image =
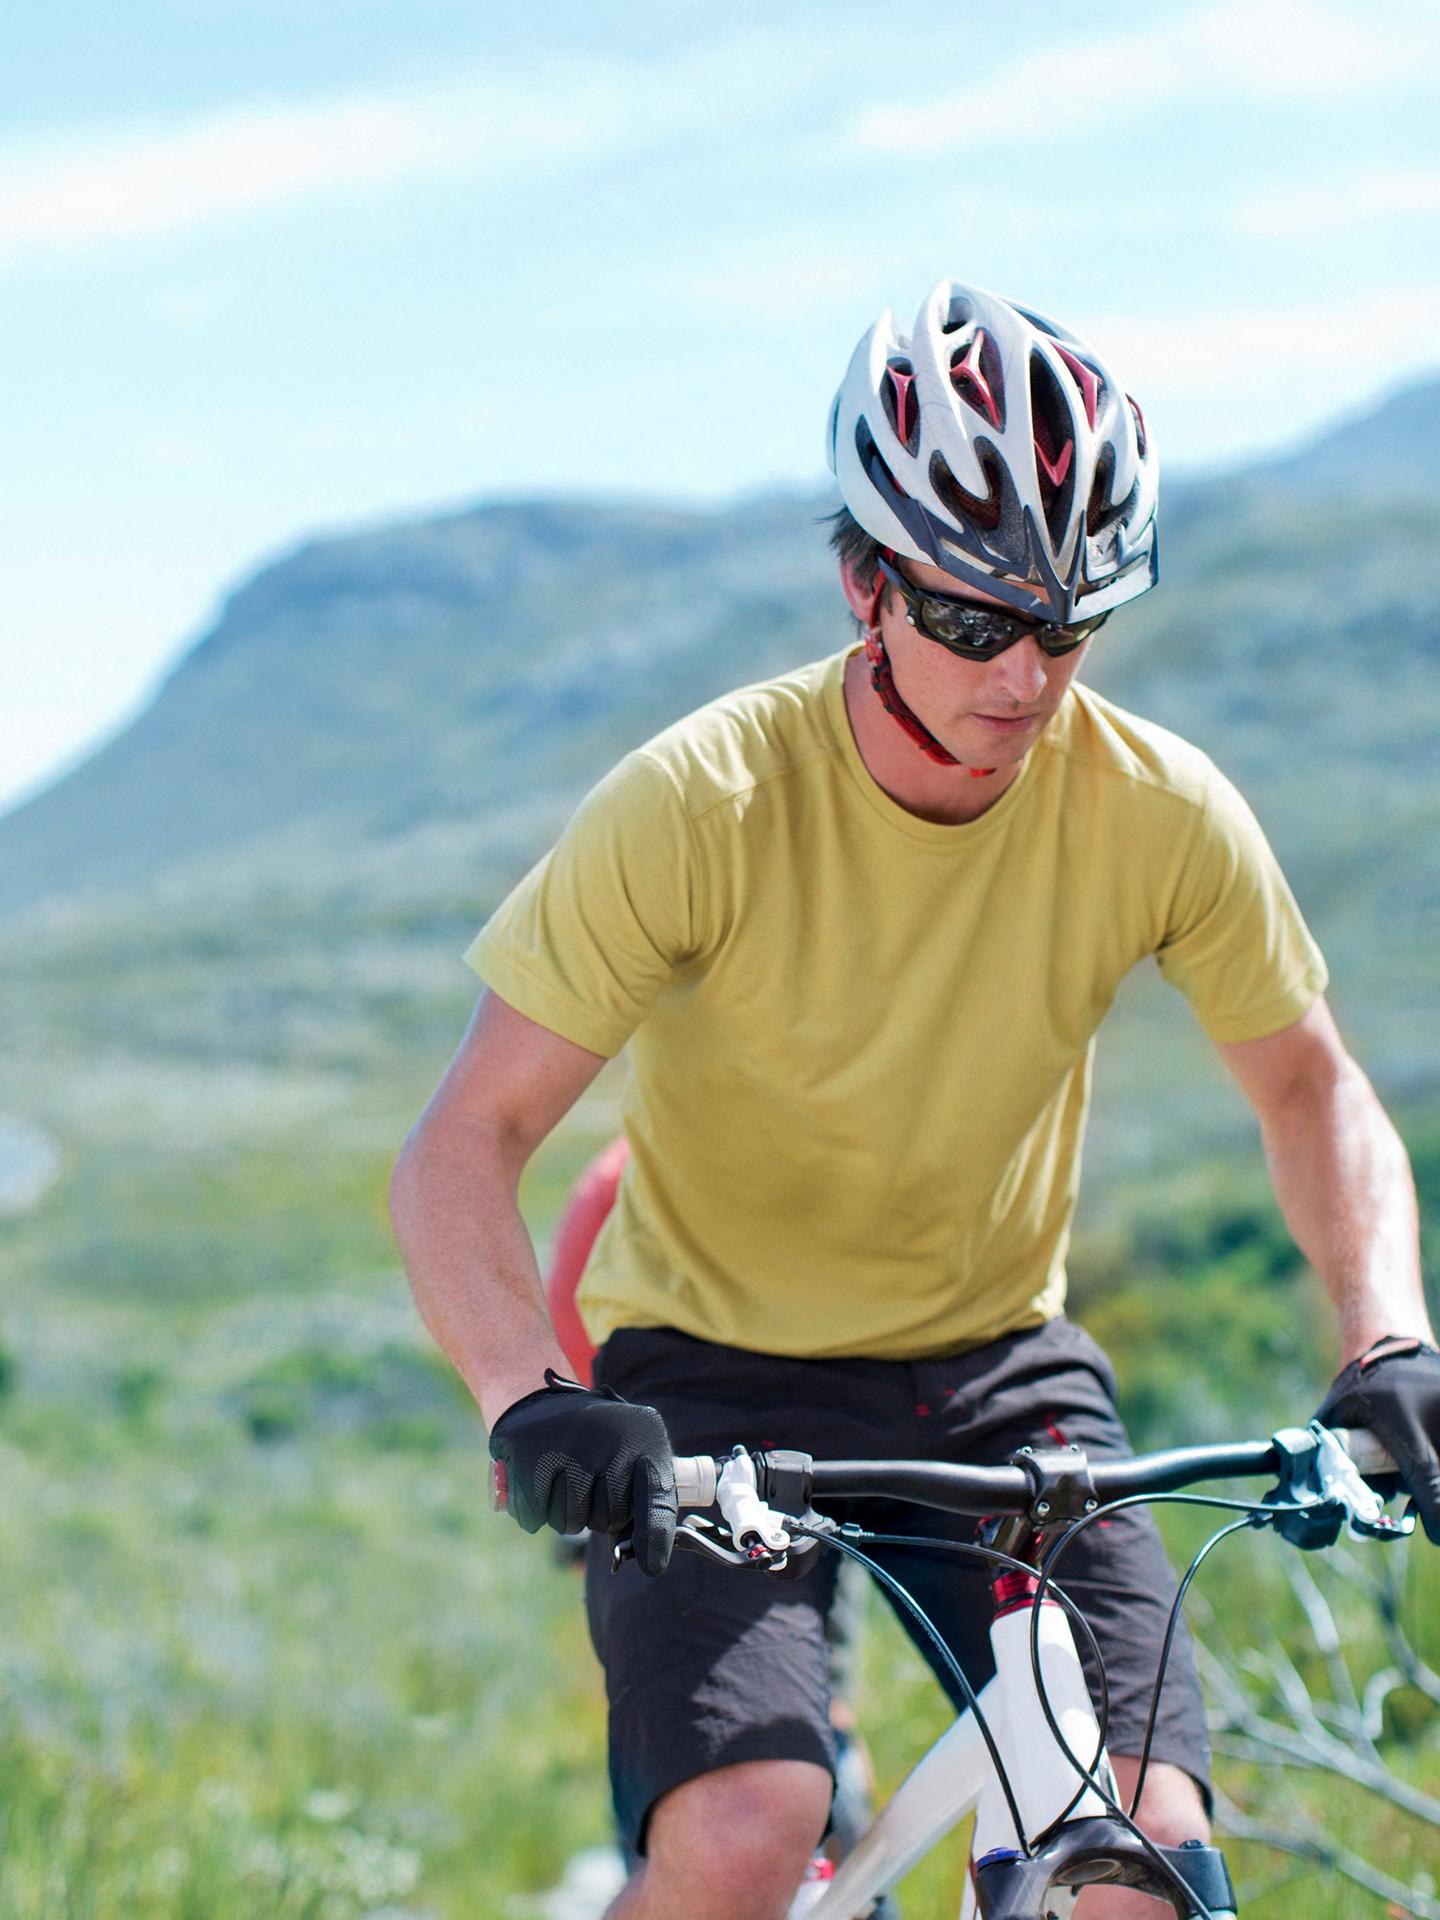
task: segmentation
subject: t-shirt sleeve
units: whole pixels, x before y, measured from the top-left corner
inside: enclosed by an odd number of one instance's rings
[[[1241,795],[1213,768],[1204,804],[1197,808],[1157,959],[1163,977],[1185,994],[1205,1031],[1219,1043],[1267,1037],[1300,1019],[1326,987],[1327,969],[1259,824]]]
[[[696,838],[678,782],[664,763],[642,749],[627,756],[583,801],[554,847],[501,904],[465,953],[466,962],[501,998],[531,1019],[585,1048],[610,1057],[621,1049],[673,972],[697,956],[704,945],[703,884]]]

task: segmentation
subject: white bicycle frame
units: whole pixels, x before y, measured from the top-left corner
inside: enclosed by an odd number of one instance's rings
[[[850,1920],[888,1890],[973,1810],[976,1816],[972,1861],[995,1849],[1021,1846],[975,1716],[967,1710],[919,1761],[840,1866],[820,1899],[793,1908],[810,1920]],[[1031,1606],[1028,1599],[997,1616],[990,1631],[997,1673],[979,1694],[980,1706],[1003,1761],[1026,1833],[1034,1835],[1053,1822],[1083,1786],[1072,1817],[1098,1816],[1108,1810],[1058,1748],[1037,1696],[1030,1654]],[[1100,1734],[1064,1608],[1048,1599],[1041,1607],[1039,1649],[1048,1701],[1069,1747],[1086,1763],[1096,1755]],[[968,1879],[959,1915],[970,1920],[976,1911],[973,1881]],[[1061,1893],[1053,1904],[1061,1920],[1072,1911],[1073,1896]],[[1109,1760],[1102,1752],[1098,1772],[1110,1784]]]
[[[968,1709],[919,1761],[840,1866],[819,1899],[802,1892],[791,1913],[809,1920],[850,1920],[892,1887],[965,1817],[975,1811],[972,1863],[995,1849],[1021,1847],[976,1717]],[[1077,1794],[1070,1819],[1107,1814],[1108,1809],[1057,1744],[1038,1697],[1030,1649],[1032,1607],[1028,1598],[997,1615],[990,1630],[997,1673],[977,1696],[1008,1777],[1027,1836],[1034,1836],[1054,1822]],[[1093,1762],[1099,1747],[1099,1729],[1067,1615],[1057,1602],[1046,1599],[1040,1608],[1039,1657],[1047,1701],[1068,1747],[1085,1765]],[[1076,1894],[1058,1888],[1048,1903],[1059,1920],[1071,1914]],[[959,1920],[973,1920],[976,1910],[973,1878],[967,1878]],[[1093,1769],[1113,1793],[1115,1780],[1103,1749]],[[1214,1920],[1234,1920],[1229,1909],[1214,1913]]]
[[[817,1897],[813,1885],[799,1891],[790,1920],[850,1920],[891,1888],[960,1821],[975,1811],[972,1863],[997,1848],[1023,1849],[1026,1840],[1053,1824],[1074,1799],[1069,1818],[1099,1817],[1110,1811],[1056,1740],[1041,1704],[1031,1652],[1033,1601],[1027,1596],[999,1609],[989,1628],[996,1673],[977,1698],[999,1755],[1025,1832],[1018,1836],[976,1716],[967,1709],[914,1767]],[[1066,1612],[1058,1601],[1046,1598],[1039,1607],[1038,1654],[1046,1701],[1069,1750],[1114,1793],[1114,1780]],[[718,1500],[735,1539],[750,1537],[774,1549],[789,1545],[789,1534],[758,1496],[753,1465],[738,1449],[715,1482],[681,1490],[703,1504]],[[1076,1896],[1058,1891],[1050,1903],[1057,1920],[1067,1920]],[[959,1920],[973,1920],[976,1907],[973,1876],[967,1879]]]

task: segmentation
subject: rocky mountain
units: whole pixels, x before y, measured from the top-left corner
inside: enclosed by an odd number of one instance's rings
[[[312,541],[263,569],[231,595],[216,626],[179,666],[147,713],[69,777],[0,823],[0,911],[61,895],[127,892],[159,875],[192,869],[196,883],[242,854],[284,868],[300,856],[334,865],[444,822],[466,824],[481,837],[518,813],[551,819],[616,751],[714,692],[832,647],[841,628],[815,501],[772,497],[713,513],[574,501],[499,502],[429,521]]]
[[[1252,481],[1305,498],[1354,496],[1363,499],[1433,497],[1440,464],[1440,382],[1433,379],[1401,387],[1374,409],[1349,416],[1285,454],[1255,466],[1247,477]]]

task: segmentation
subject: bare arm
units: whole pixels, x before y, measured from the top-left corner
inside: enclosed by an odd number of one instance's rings
[[[450,1066],[401,1151],[390,1183],[391,1216],[421,1317],[473,1393],[489,1426],[519,1397],[542,1385],[545,1368],[569,1372],[547,1311],[535,1254],[518,1206],[519,1177],[532,1154],[604,1066],[604,1058],[552,1033],[486,991]]]
[[[1220,1053],[1258,1115],[1274,1192],[1294,1239],[1325,1284],[1339,1312],[1343,1364],[1359,1356],[1385,1333],[1409,1334],[1433,1341],[1421,1289],[1416,1195],[1406,1150],[1363,1072],[1348,1055],[1323,997],[1294,1025],[1265,1039],[1220,1045]]]

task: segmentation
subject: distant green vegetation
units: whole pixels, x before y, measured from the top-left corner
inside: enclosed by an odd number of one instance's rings
[[[1122,1228],[1078,1243],[1072,1261],[1072,1306],[1116,1360],[1124,1409],[1138,1445],[1220,1437],[1242,1417],[1260,1432],[1305,1413],[1308,1395],[1333,1371],[1334,1323],[1323,1294],[1289,1236],[1260,1168],[1221,1165],[1171,1179],[1150,1196],[1136,1200]],[[1440,1269],[1440,1127],[1420,1119],[1405,1128],[1422,1209],[1423,1252],[1431,1285]]]

